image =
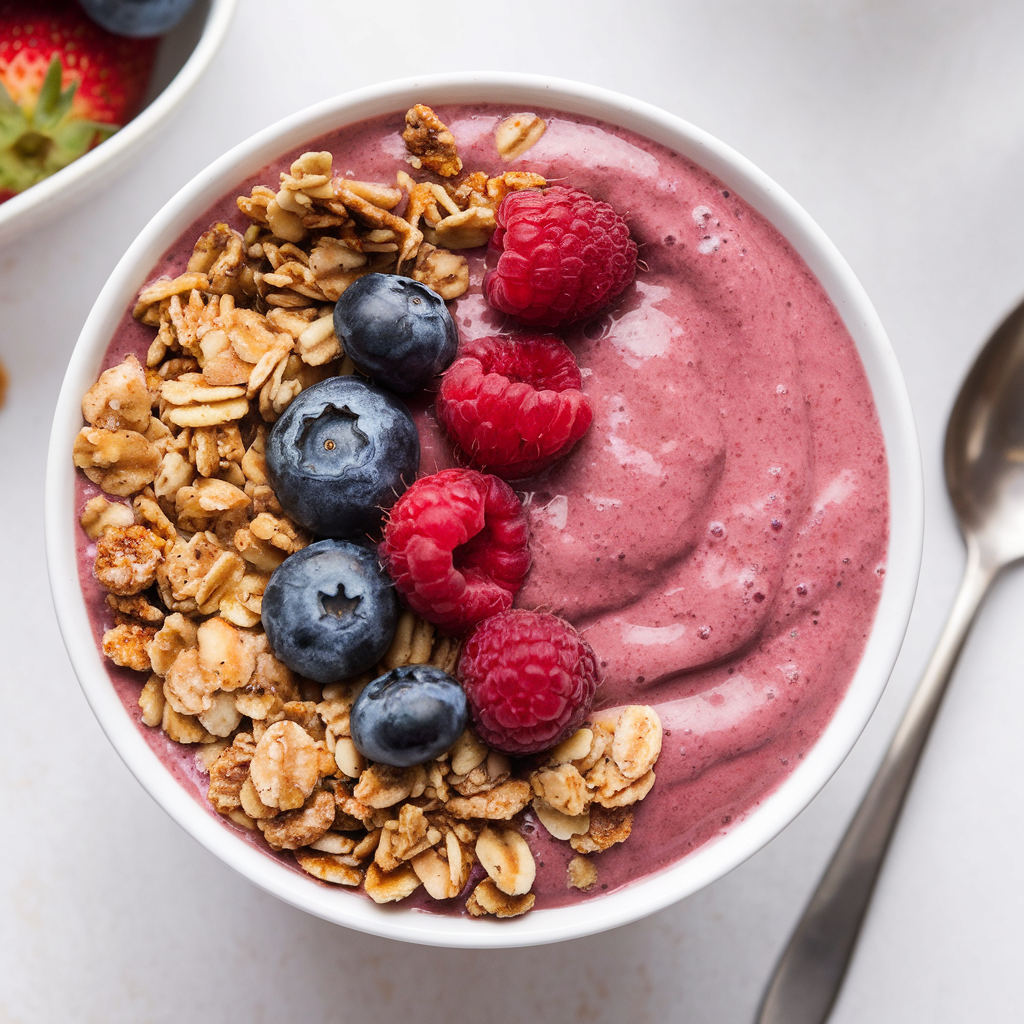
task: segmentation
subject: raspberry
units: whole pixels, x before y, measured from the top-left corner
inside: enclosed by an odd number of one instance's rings
[[[441,382],[436,404],[437,416],[449,436],[473,465],[511,480],[536,474],[567,453],[589,428],[593,413],[581,389],[581,375],[573,354],[559,338],[538,334],[523,334],[510,337],[488,337],[464,343],[460,357],[448,368]]]
[[[585,319],[615,299],[633,279],[638,251],[623,218],[609,205],[577,189],[555,186],[544,191],[524,190],[511,193],[501,202],[491,243],[501,254],[496,267],[484,277],[484,292],[490,305],[515,316],[526,323],[553,327]]]
[[[535,753],[550,748],[580,727],[593,699],[598,684],[596,659],[589,644],[569,623],[549,613],[513,609],[487,619],[475,628],[465,643],[458,667],[458,676],[466,692],[478,735],[491,747],[513,755]]]
[[[528,523],[523,507],[508,484],[494,476],[464,469],[448,469],[415,481],[394,505],[379,549],[383,563],[409,606],[424,618],[451,633],[465,632],[483,619],[509,608],[529,568]]]

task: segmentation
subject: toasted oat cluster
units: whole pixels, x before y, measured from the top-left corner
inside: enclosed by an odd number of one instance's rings
[[[107,593],[113,624],[103,635],[103,653],[116,664],[149,676],[139,695],[142,722],[178,743],[198,745],[197,761],[210,776],[208,799],[219,813],[293,855],[300,868],[324,882],[361,888],[379,904],[403,899],[421,887],[435,900],[455,899],[478,877],[465,905],[471,915],[517,916],[532,908],[536,864],[518,826],[529,809],[551,834],[574,849],[566,884],[586,891],[597,882],[597,866],[587,857],[629,837],[633,805],[649,792],[661,743],[661,724],[652,709],[633,705],[600,715],[544,757],[514,763],[467,730],[442,758],[403,770],[365,761],[350,738],[349,715],[358,692],[376,675],[403,665],[428,663],[455,674],[460,645],[411,612],[403,612],[392,645],[374,672],[322,687],[296,675],[274,656],[261,625],[261,599],[272,571],[312,539],[284,514],[268,481],[263,449],[270,427],[298,393],[328,376],[355,372],[333,331],[332,304],[353,281],[370,271],[411,275],[450,300],[469,286],[468,261],[454,250],[483,245],[494,229],[496,207],[510,190],[545,185],[538,175],[512,171],[494,179],[479,171],[453,181],[417,180],[399,169],[394,186],[333,177],[331,153],[306,153],[282,174],[278,191],[259,186],[237,204],[252,223],[244,233],[219,222],[199,237],[184,273],[143,287],[133,315],[157,330],[144,365],[133,355],[103,372],[82,400],[85,424],[74,442],[74,464],[104,492],[86,502],[80,525],[95,544],[94,574]],[[410,110],[405,134],[413,167],[453,177],[462,169],[452,139],[428,107]],[[531,114],[498,139],[507,148],[543,131]]]

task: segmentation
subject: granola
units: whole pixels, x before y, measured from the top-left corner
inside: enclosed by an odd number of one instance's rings
[[[298,677],[274,656],[260,623],[261,599],[271,572],[313,539],[282,511],[268,481],[264,451],[269,428],[298,393],[329,376],[355,372],[333,329],[333,304],[356,279],[374,271],[412,276],[450,300],[463,294],[471,282],[464,250],[485,245],[495,229],[497,207],[508,192],[547,184],[533,172],[464,173],[454,137],[427,106],[411,108],[403,135],[418,181],[403,166],[393,184],[352,180],[336,174],[331,152],[305,152],[273,186],[259,185],[236,201],[249,226],[215,223],[199,237],[182,273],[146,284],[137,297],[133,316],[155,330],[144,363],[132,354],[104,370],[82,399],[84,425],[74,443],[73,461],[104,493],[85,502],[80,525],[95,549],[94,570],[113,615],[101,645],[112,662],[145,675],[138,702],[141,723],[199,751],[196,763],[209,777],[207,797],[215,810],[323,883],[361,889],[377,903],[402,901],[421,888],[434,901],[462,900],[470,916],[514,917],[532,908],[537,865],[522,828],[527,817],[577,852],[570,864],[570,884],[588,890],[598,882],[599,863],[585,858],[629,837],[633,806],[649,792],[661,743],[661,724],[651,708],[633,706],[602,713],[544,756],[512,761],[467,729],[446,753],[426,764],[400,769],[367,761],[351,739],[349,713],[361,689],[376,675],[400,666],[430,664],[454,674],[460,645],[408,610],[402,613],[392,645],[372,672],[322,687]],[[539,139],[545,123],[533,115],[516,115],[499,125],[496,141],[501,156],[510,161]]]

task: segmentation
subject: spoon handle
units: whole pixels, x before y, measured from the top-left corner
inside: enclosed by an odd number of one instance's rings
[[[917,764],[969,628],[998,567],[985,557],[973,538],[968,538],[968,559],[964,578],[943,632],[878,771],[788,943],[764,997],[756,1024],[824,1024],[842,984],[871,895]]]

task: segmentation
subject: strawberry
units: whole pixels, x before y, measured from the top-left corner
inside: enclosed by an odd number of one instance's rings
[[[0,0],[0,201],[25,190],[65,166],[111,135],[140,108],[155,57],[157,39],[125,39],[96,26],[72,0],[37,0],[30,4]]]

